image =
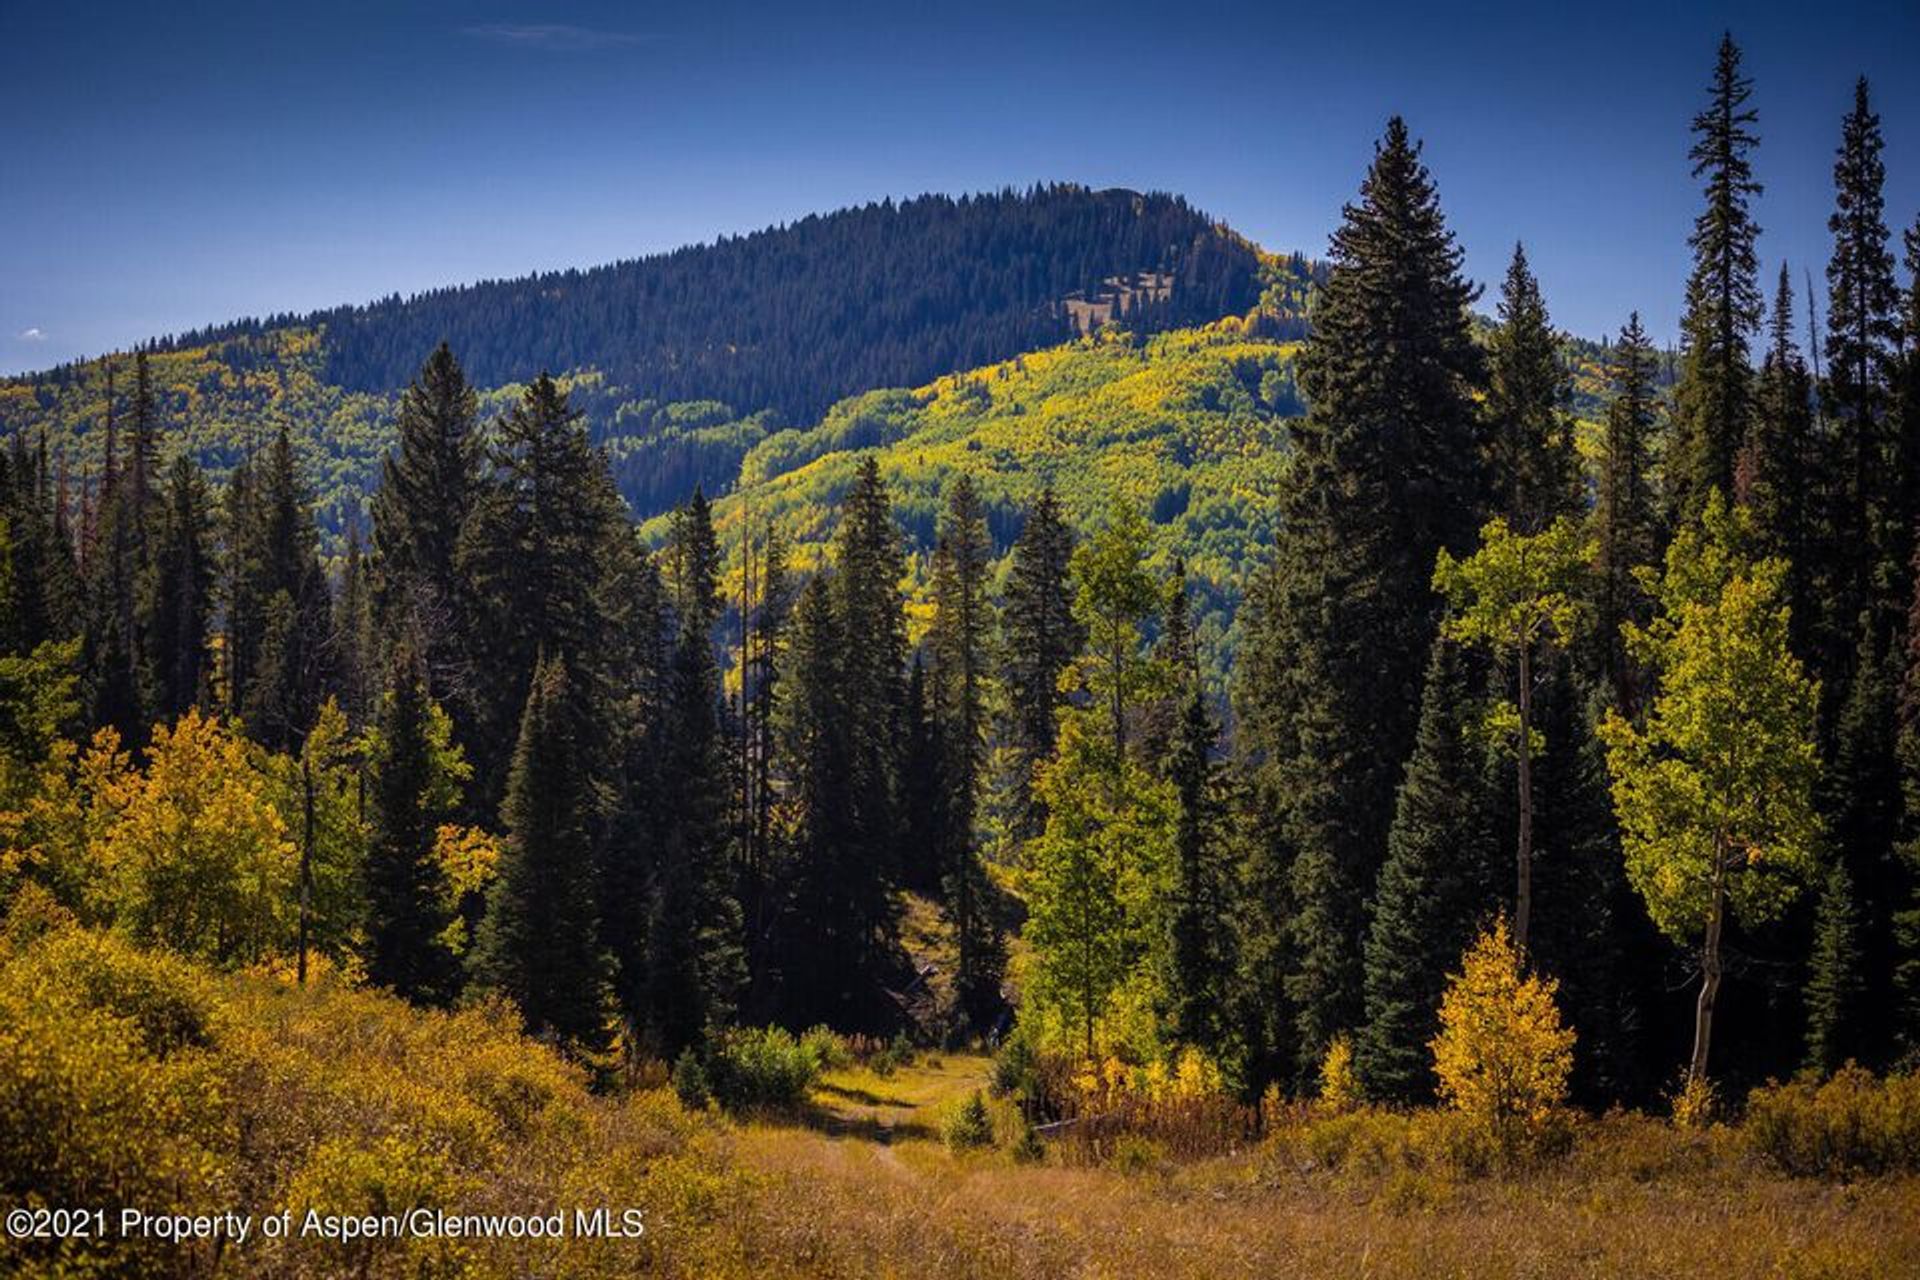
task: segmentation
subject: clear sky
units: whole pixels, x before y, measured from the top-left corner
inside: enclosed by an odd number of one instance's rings
[[[623,5],[444,0],[337,3],[0,0],[0,371],[18,371],[241,315],[308,309],[433,286],[629,257],[888,195],[967,191],[1055,179],[1179,192],[1268,247],[1320,253],[1389,113],[1402,112],[1420,137],[1476,279],[1497,280],[1515,238],[1524,239],[1561,326],[1598,336],[1638,307],[1662,340],[1674,335],[1696,192],[1686,170],[1687,121],[1701,102],[1720,30],[1732,27],[1757,83],[1764,257],[1823,269],[1833,150],[1857,74],[1870,76],[1887,137],[1889,223],[1910,227],[1920,201],[1920,7],[1914,0],[1528,3],[1120,3],[740,5],[724,0]]]

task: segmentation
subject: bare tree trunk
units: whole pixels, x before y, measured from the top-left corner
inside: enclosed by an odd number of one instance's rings
[[[1528,946],[1531,906],[1531,866],[1533,839],[1532,757],[1531,752],[1532,688],[1530,645],[1523,642],[1518,650],[1519,710],[1518,787],[1519,812],[1516,862],[1517,880],[1514,938],[1517,950],[1524,956]]]
[[[1689,1076],[1689,1084],[1699,1084],[1706,1081],[1713,1014],[1722,975],[1721,939],[1725,908],[1724,855],[1716,841],[1710,906],[1703,949],[1703,982],[1696,1009],[1696,1030]]]

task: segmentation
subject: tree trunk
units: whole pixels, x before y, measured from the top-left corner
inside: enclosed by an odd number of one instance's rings
[[[1514,937],[1516,949],[1524,956],[1528,945],[1531,905],[1531,865],[1533,838],[1533,808],[1531,740],[1532,702],[1530,646],[1523,642],[1518,653],[1519,706],[1518,791],[1519,810],[1516,864],[1517,880]]]
[[[1699,1084],[1706,1081],[1713,1013],[1722,974],[1720,946],[1725,906],[1724,877],[1724,856],[1716,843],[1710,906],[1703,949],[1703,982],[1696,1009],[1696,1030],[1689,1076],[1689,1084]]]

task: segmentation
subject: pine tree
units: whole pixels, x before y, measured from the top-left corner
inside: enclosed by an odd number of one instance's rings
[[[1571,416],[1565,411],[1571,387],[1541,293],[1521,246],[1516,244],[1499,303],[1500,324],[1491,338],[1486,409],[1490,427],[1489,470],[1495,495],[1494,510],[1521,534],[1537,534],[1559,517],[1579,514],[1585,503]]]
[[[1769,328],[1769,347],[1759,380],[1754,414],[1742,459],[1739,496],[1752,512],[1763,551],[1788,561],[1788,593],[1796,652],[1810,659],[1814,657],[1813,639],[1820,610],[1818,579],[1823,549],[1820,528],[1825,456],[1815,432],[1812,380],[1793,338],[1793,294],[1787,265],[1782,263]]]
[[[1654,564],[1660,551],[1660,531],[1653,481],[1653,453],[1657,406],[1653,381],[1655,356],[1636,311],[1622,329],[1613,349],[1611,372],[1613,394],[1606,413],[1604,450],[1599,472],[1594,514],[1597,633],[1601,652],[1600,667],[1612,692],[1615,707],[1634,716],[1644,695],[1644,676],[1628,653],[1622,637],[1625,624],[1644,624],[1650,615],[1651,604],[1635,576],[1635,569]]]
[[[1239,692],[1241,723],[1275,812],[1269,825],[1291,869],[1293,966],[1287,982],[1299,1023],[1295,1047],[1303,1074],[1318,1064],[1333,1036],[1358,1024],[1362,1013],[1364,907],[1385,852],[1395,786],[1415,735],[1424,660],[1440,611],[1429,580],[1437,551],[1469,545],[1480,509],[1482,444],[1471,393],[1482,367],[1466,323],[1472,290],[1461,273],[1461,252],[1444,223],[1434,186],[1403,123],[1395,118],[1378,148],[1360,196],[1333,237],[1331,269],[1298,370],[1310,413],[1291,423],[1293,454],[1272,562],[1250,590]]]
[[[229,695],[254,737],[271,750],[288,750],[302,739],[312,723],[328,673],[331,606],[318,554],[318,536],[305,490],[298,477],[291,437],[284,424],[277,432],[258,469],[230,490],[228,592]]]
[[[1154,681],[1161,691],[1147,708],[1141,735],[1141,756],[1150,766],[1163,772],[1170,766],[1174,746],[1184,729],[1188,705],[1201,682],[1185,559],[1175,554],[1159,611],[1160,631],[1153,645]]]
[[[62,531],[62,520],[47,463],[44,433],[37,451],[30,453],[24,433],[16,433],[0,470],[0,519],[7,521],[12,579],[9,608],[0,614],[0,653],[27,655],[44,642],[69,638],[78,627],[78,582],[71,542]]]
[[[972,479],[963,473],[952,482],[933,568],[934,617],[929,640],[935,662],[933,707],[939,743],[938,766],[944,801],[939,808],[942,825],[938,847],[943,899],[958,942],[955,986],[963,1011],[976,1028],[986,1026],[1001,1003],[1000,989],[1005,953],[991,886],[981,862],[976,832],[979,795],[987,748],[989,645],[994,623],[986,586],[992,551],[983,508]]]
[[[403,395],[396,430],[398,443],[382,464],[382,482],[371,498],[372,548],[378,569],[373,598],[383,635],[409,634],[429,672],[430,688],[441,698],[464,679],[462,596],[458,565],[460,531],[481,493],[483,454],[477,423],[477,397],[447,345],[443,342],[429,357]]]
[[[1731,492],[1735,454],[1747,434],[1751,405],[1750,337],[1759,329],[1763,305],[1755,244],[1760,231],[1748,206],[1763,190],[1753,176],[1750,154],[1757,145],[1757,113],[1748,106],[1753,84],[1741,71],[1741,53],[1729,34],[1721,39],[1707,107],[1693,118],[1692,176],[1704,179],[1705,203],[1688,241],[1694,254],[1682,324],[1683,358],[1667,465],[1668,511],[1681,518],[1696,517],[1711,489]]]
[[[1057,713],[1062,703],[1059,678],[1078,656],[1085,642],[1085,634],[1073,612],[1069,574],[1074,545],[1072,532],[1064,522],[1054,490],[1048,486],[1037,499],[1012,550],[1002,617],[1002,680],[1006,690],[1006,724],[1001,732],[1011,747],[1017,810],[1014,826],[1019,837],[1031,839],[1045,826],[1045,813],[1033,794],[1037,768],[1052,756],[1056,741]]]
[[[1905,602],[1887,595],[1883,585],[1900,577],[1912,529],[1889,527],[1895,502],[1885,488],[1897,452],[1889,402],[1900,338],[1897,312],[1899,299],[1884,214],[1884,167],[1879,117],[1872,110],[1866,79],[1857,82],[1852,110],[1845,119],[1834,171],[1837,204],[1828,224],[1835,243],[1827,271],[1829,302],[1826,348],[1827,394],[1841,472],[1832,533],[1841,571],[1835,584],[1835,616],[1849,624],[1864,607],[1876,611],[1875,626],[1883,636],[1891,631]]]
[[[1920,215],[1904,235],[1904,263],[1910,283],[1904,301],[1896,403],[1898,414],[1895,445],[1889,470],[1887,523],[1892,533],[1906,537],[1910,554],[1903,563],[1904,575],[1895,581],[1899,591],[1909,594],[1920,577],[1915,568],[1915,556],[1920,556]]]
[[[587,823],[592,809],[579,709],[563,661],[541,658],[533,672],[501,813],[508,833],[471,963],[474,982],[507,995],[519,1008],[528,1031],[576,1048],[595,1049],[606,1041],[607,968],[596,927],[592,843]]]
[[[504,756],[533,667],[541,655],[566,667],[573,692],[588,700],[598,693],[597,659],[607,651],[603,634],[604,600],[599,590],[609,543],[629,536],[604,458],[593,449],[568,398],[551,377],[543,375],[528,386],[519,403],[498,422],[492,453],[492,477],[482,488],[461,535],[455,564],[471,619],[472,686],[463,739],[474,764],[483,813],[490,810],[504,772]]]
[[[155,688],[155,714],[170,723],[201,699],[208,674],[207,639],[217,575],[213,545],[214,524],[209,493],[199,469],[184,452],[176,456],[168,472],[163,511],[155,535],[147,588],[148,634]]]
[[[437,827],[452,816],[443,787],[436,785],[430,744],[430,706],[422,664],[404,639],[397,644],[389,668],[388,690],[380,708],[377,744],[368,796],[371,830],[364,874],[366,883],[366,966],[369,980],[413,1001],[435,1003],[451,998],[457,974],[455,958],[444,937],[454,918],[444,871],[434,857]]]
[[[379,684],[379,665],[370,586],[357,528],[350,526],[338,592],[335,598],[332,619],[332,643],[335,690],[352,725],[364,725],[371,715]]]
[[[1437,639],[1429,661],[1416,746],[1395,801],[1395,812],[1365,947],[1365,1018],[1354,1044],[1356,1070],[1370,1097],[1412,1103],[1431,1098],[1434,1086],[1428,1043],[1438,1030],[1438,1007],[1451,970],[1499,900],[1499,846],[1491,823],[1496,804],[1488,761],[1472,738],[1478,712],[1460,651],[1450,640]]]
[[[867,457],[843,506],[835,544],[835,570],[830,580],[838,626],[848,645],[841,667],[849,748],[846,804],[849,839],[848,924],[859,943],[854,982],[873,983],[897,964],[897,907],[892,891],[900,870],[901,813],[899,767],[903,742],[907,634],[899,586],[905,572],[902,542],[876,459]]]
[[[1858,1055],[1861,1031],[1862,964],[1854,886],[1843,861],[1836,861],[1828,871],[1817,908],[1813,951],[1805,994],[1807,1012],[1806,1068],[1827,1076]]]
[[[1863,625],[1852,662],[1853,674],[1832,729],[1832,755],[1819,789],[1820,807],[1844,884],[1854,901],[1822,908],[1822,930],[1828,917],[1844,912],[1851,944],[1846,950],[1815,954],[1818,978],[1834,993],[1849,992],[1853,998],[1823,1005],[1830,1020],[1822,1031],[1828,1041],[1844,1046],[1845,1055],[1879,1068],[1892,1058],[1893,974],[1896,963],[1894,917],[1902,886],[1896,857],[1902,802],[1898,753],[1899,659]],[[1844,960],[1857,966],[1853,974],[1839,974],[1830,968]],[[1816,934],[1815,948],[1826,946],[1825,934]]]
[[[851,797],[855,726],[849,715],[849,693],[843,674],[850,649],[828,580],[816,574],[802,591],[791,623],[788,656],[779,709],[779,739],[793,817],[787,863],[785,911],[780,925],[781,1017],[791,1025],[807,1026],[823,1020],[850,1029],[872,1024],[868,923],[873,907],[865,900],[874,889],[870,869],[861,864]]]
[[[766,525],[757,564],[748,545],[745,558],[754,568],[758,594],[751,604],[743,641],[742,663],[745,806],[740,897],[746,936],[750,972],[758,984],[769,967],[776,907],[774,826],[777,798],[775,780],[776,735],[775,722],[787,625],[794,601],[794,588],[789,574],[785,541],[771,520]]]
[[[1909,1062],[1920,1056],[1920,547],[1916,547],[1913,577],[1915,584],[1907,621],[1905,659],[1896,732],[1896,752],[1900,773],[1902,801],[1897,855],[1899,876],[1893,915],[1894,966],[1891,980],[1894,994],[1893,1029],[1896,1046]]]
[[[1176,796],[1174,900],[1169,915],[1169,969],[1166,981],[1167,1022],[1173,1039],[1216,1054],[1225,1039],[1235,960],[1230,931],[1222,927],[1229,903],[1220,846],[1222,820],[1212,758],[1217,736],[1203,692],[1194,686],[1189,695],[1166,773]]]
[[[668,674],[660,775],[656,868],[646,929],[646,970],[643,1025],[654,1054],[669,1061],[730,1021],[747,978],[740,906],[736,897],[727,752],[720,716],[720,677],[714,651],[713,629],[719,613],[719,552],[708,505],[698,491],[676,517],[668,550],[667,592],[678,624]]]

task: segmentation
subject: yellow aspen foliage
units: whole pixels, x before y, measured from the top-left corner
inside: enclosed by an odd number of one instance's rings
[[[113,920],[139,942],[226,964],[254,962],[284,940],[298,859],[280,816],[267,798],[268,780],[252,765],[246,743],[214,719],[191,710],[173,726],[156,728],[145,771],[116,777],[103,797],[113,817],[93,846]]]
[[[1557,982],[1526,973],[1521,956],[1502,917],[1469,948],[1441,1003],[1441,1032],[1431,1042],[1441,1097],[1455,1109],[1488,1126],[1506,1141],[1537,1134],[1557,1114],[1566,1097],[1575,1033],[1563,1025],[1555,1000]]]
[[[1363,1101],[1360,1085],[1354,1068],[1352,1043],[1349,1034],[1341,1033],[1332,1038],[1319,1068],[1319,1098],[1322,1105],[1333,1112],[1344,1112],[1356,1109]]]

